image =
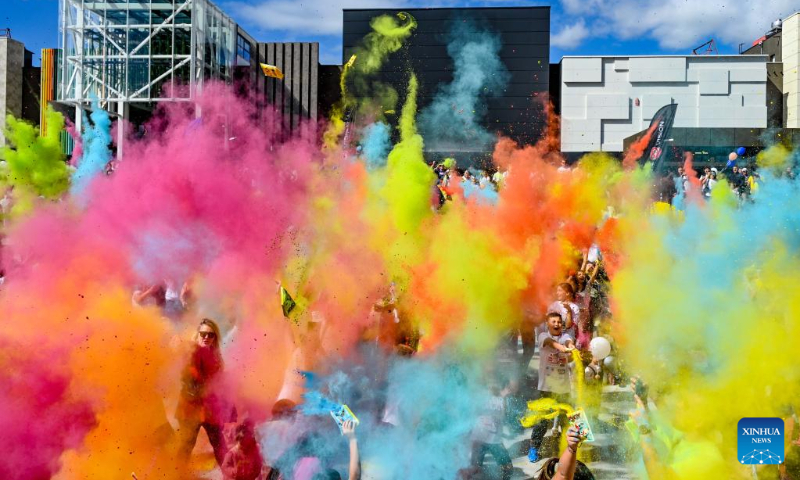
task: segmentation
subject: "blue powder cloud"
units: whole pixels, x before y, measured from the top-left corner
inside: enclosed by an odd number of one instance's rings
[[[454,79],[452,83],[440,87],[432,103],[423,110],[419,117],[419,128],[424,138],[428,150],[443,151],[483,151],[494,141],[494,135],[480,125],[487,109],[484,101],[486,97],[497,96],[508,82],[509,74],[499,55],[501,44],[499,37],[493,33],[477,28],[472,22],[456,22],[450,30],[447,50],[454,62]]]

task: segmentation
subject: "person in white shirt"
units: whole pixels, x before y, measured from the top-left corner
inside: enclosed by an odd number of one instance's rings
[[[561,315],[555,312],[550,312],[546,318],[547,331],[540,334],[537,340],[540,354],[539,363],[539,375],[538,388],[541,398],[553,398],[559,403],[568,403],[571,389],[570,375],[568,363],[571,359],[571,353],[574,348],[574,339],[563,330],[563,321]],[[528,458],[533,464],[539,460],[539,450],[551,420],[543,419],[533,426],[529,453]],[[556,421],[563,428],[566,424],[567,420],[564,415],[560,415]]]

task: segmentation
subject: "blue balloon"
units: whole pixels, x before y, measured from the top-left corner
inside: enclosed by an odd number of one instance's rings
[[[738,147],[736,151],[736,152],[739,156],[743,156],[745,153],[746,152],[745,147]]]
[[[726,167],[731,167],[735,165],[736,164],[736,160],[728,160]]]

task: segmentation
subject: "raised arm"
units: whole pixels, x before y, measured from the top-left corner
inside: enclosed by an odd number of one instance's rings
[[[361,480],[361,471],[360,458],[357,440],[355,433],[355,423],[352,421],[345,421],[342,427],[343,434],[348,438],[350,454],[349,475],[349,480]]]
[[[577,451],[582,440],[579,433],[578,427],[572,424],[566,433],[567,447],[562,454],[558,463],[558,468],[553,480],[573,480],[574,478],[577,466]]]
[[[143,291],[138,291],[134,292],[133,296],[133,300],[137,305],[141,305],[145,300],[156,292],[160,285],[155,284]]]
[[[568,353],[571,349],[571,340],[567,342],[566,346],[554,341],[552,338],[545,338],[542,344],[543,347],[551,347],[563,353]]]
[[[568,329],[572,327],[574,323],[573,314],[571,307],[565,302],[561,302],[561,307],[565,310],[566,314],[566,318],[564,323],[566,328]]]

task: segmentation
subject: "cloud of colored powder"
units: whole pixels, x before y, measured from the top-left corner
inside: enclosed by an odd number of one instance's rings
[[[82,134],[82,154],[72,175],[71,190],[72,195],[79,195],[86,189],[93,178],[101,174],[111,159],[111,152],[109,148],[111,141],[111,121],[108,113],[95,102],[90,115],[84,119],[84,130]]]
[[[736,424],[741,417],[783,417],[796,406],[798,371],[792,351],[800,326],[797,303],[788,293],[799,280],[797,255],[799,218],[795,205],[799,191],[793,182],[767,174],[756,201],[738,205],[729,191],[717,188],[709,203],[689,201],[682,217],[659,213],[640,223],[638,235],[627,238],[621,247],[627,256],[613,281],[616,320],[621,324],[617,333],[630,368],[653,384],[664,421],[685,434],[687,444],[713,445],[717,455],[710,460],[699,453],[685,456],[671,465],[680,479],[702,478],[712,468],[715,475],[731,479],[744,472],[736,460]]]
[[[56,200],[69,186],[69,175],[64,155],[61,151],[59,136],[64,124],[63,116],[49,107],[46,113],[48,125],[52,125],[45,136],[41,136],[37,128],[23,121],[9,115],[5,134],[8,144],[0,149],[0,159],[5,160],[0,166],[0,188],[14,188],[12,214],[18,215],[31,210],[39,197],[49,200]]]
[[[390,129],[388,125],[382,122],[377,122],[367,126],[363,131],[361,144],[362,148],[362,154],[369,168],[375,168],[383,166],[386,164],[388,154],[391,149],[391,140]]]
[[[448,138],[451,121],[416,129],[418,82],[411,74],[400,117],[398,142],[388,150],[388,127],[362,136],[379,139],[373,169],[321,150],[315,137],[303,136],[275,144],[273,132],[251,124],[254,105],[220,86],[210,86],[196,99],[204,120],[196,123],[194,105],[162,105],[145,138],[126,146],[126,162],[82,192],[80,210],[72,196],[13,221],[7,235],[7,282],[0,293],[0,308],[9,327],[0,332],[0,361],[13,393],[0,399],[7,413],[0,422],[11,437],[10,466],[29,458],[28,469],[8,477],[103,478],[126,476],[178,478],[168,442],[185,354],[180,345],[204,315],[222,324],[228,391],[242,412],[261,422],[279,397],[300,401],[306,388],[297,371],[313,371],[324,379],[320,388],[332,401],[349,405],[363,422],[365,462],[386,478],[451,478],[468,463],[469,435],[488,398],[484,369],[500,339],[523,322],[539,322],[557,284],[575,267],[581,251],[598,242],[612,277],[616,339],[629,366],[652,384],[665,418],[691,442],[717,445],[722,456],[733,459],[735,424],[739,417],[776,415],[797,396],[792,339],[797,337],[800,305],[787,294],[798,282],[797,187],[786,179],[767,177],[755,203],[741,205],[720,187],[707,205],[690,199],[683,216],[650,212],[649,172],[625,169],[605,154],[589,154],[570,172],[557,171],[557,119],[551,115],[545,137],[537,145],[522,145],[500,138],[494,146],[493,161],[509,175],[494,205],[459,198],[435,211],[430,200],[435,177],[422,156],[427,139]],[[59,199],[67,185],[63,157],[50,137],[37,137],[32,127],[17,124],[17,149],[3,150],[10,167],[24,172],[14,188]],[[454,56],[467,74],[442,91],[480,111],[498,42],[492,35],[479,34],[459,43]],[[412,359],[387,356],[380,344],[380,316],[372,306],[387,297],[391,281],[397,281],[398,313],[422,334],[420,352]],[[130,302],[133,289],[166,281],[191,284],[196,299],[183,317],[168,320],[156,306],[140,307]],[[368,82],[376,61],[399,49],[413,29],[413,20],[391,18],[373,23],[382,44],[366,43],[360,81]],[[338,433],[330,417],[296,427],[311,435],[300,453],[336,462]],[[672,465],[683,478],[700,478],[702,456],[686,456]],[[284,284],[299,304],[297,316],[284,318],[275,282]],[[366,110],[380,111],[381,95],[360,99]],[[738,473],[734,460],[719,467],[722,479]],[[469,63],[467,51],[484,63]],[[31,417],[42,421],[28,430]]]
[[[500,94],[508,80],[509,74],[499,55],[501,44],[500,39],[497,35],[478,27],[472,22],[464,21],[453,23],[448,34],[447,52],[454,62],[453,82],[440,86],[433,100],[420,114],[419,121],[420,131],[425,139],[428,150],[439,151],[485,151],[496,138],[481,125],[481,121],[487,109],[486,99]]]

